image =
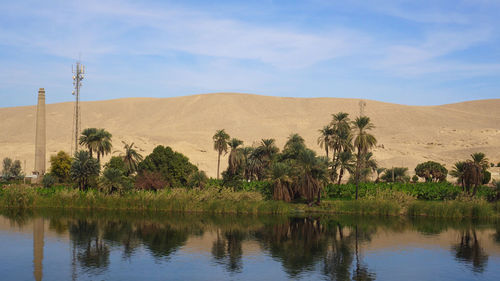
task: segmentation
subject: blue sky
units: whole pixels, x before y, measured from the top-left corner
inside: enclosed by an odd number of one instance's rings
[[[434,1],[319,1],[144,1],[72,0],[46,1],[2,0],[0,4],[0,107],[36,104],[37,89],[45,86],[48,103],[73,101],[71,66],[80,55],[87,71],[82,90],[82,100],[100,100],[127,97],[167,97],[214,92],[240,92],[279,96],[302,97],[338,97],[359,98],[414,105],[432,105],[479,99],[500,98],[500,0]]]

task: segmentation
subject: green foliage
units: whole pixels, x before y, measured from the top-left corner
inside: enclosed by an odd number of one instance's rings
[[[125,174],[127,173],[127,168],[124,161],[123,162],[123,158],[118,156],[113,156],[104,166],[105,169],[109,169],[110,168],[118,170]]]
[[[160,145],[155,148],[152,153],[145,158],[138,166],[139,175],[147,171],[148,172],[159,173],[164,181],[165,181],[172,187],[184,187],[188,185],[188,180],[192,173],[198,170],[196,166],[190,163],[188,158],[179,152],[175,152],[169,147],[165,147]]]
[[[11,161],[13,160],[7,157],[3,159],[3,161],[2,178],[6,180],[14,180],[21,179],[23,176],[22,172],[21,163],[19,160]]]
[[[488,184],[491,180],[491,173],[489,171],[485,170],[483,171],[482,184],[484,185]]]
[[[208,178],[205,172],[203,171],[195,171],[189,178],[188,182],[188,186],[192,188],[199,188],[203,189],[206,185],[208,181]]]
[[[412,181],[413,183],[417,183],[419,179],[420,178],[416,175],[413,175],[412,177]]]
[[[71,165],[70,172],[71,179],[76,182],[77,185],[80,190],[88,189],[91,185],[93,185],[99,174],[100,170],[100,166],[98,161],[90,156],[89,152],[82,150],[76,152]]]
[[[428,162],[421,163],[416,166],[415,171],[417,176],[424,178],[426,182],[437,182],[437,181],[441,182],[445,181],[448,173],[448,171],[442,164],[432,161],[426,161]]]
[[[72,160],[69,154],[63,151],[59,151],[56,155],[52,155],[50,158],[50,163],[51,165],[50,170],[50,174],[59,182],[68,182],[70,178],[71,160],[72,162]]]
[[[384,190],[389,190],[402,192],[421,200],[452,200],[457,198],[462,192],[462,187],[445,182],[420,183],[409,184],[411,183],[360,183],[359,188],[359,197],[364,198],[374,196]],[[351,183],[352,184],[338,185],[330,184],[326,186],[327,197],[333,199],[333,198],[338,199],[349,200],[355,198],[355,185]],[[484,198],[486,199],[492,196],[490,187],[484,186],[480,186],[476,195],[479,198]]]
[[[110,167],[106,167],[100,180],[99,184],[99,188],[102,192],[109,193],[123,193],[128,190],[132,189],[132,183],[129,178],[125,176],[124,171],[116,168]]]
[[[496,166],[496,167],[500,167],[500,162],[498,162]]]
[[[393,167],[395,168],[387,169],[385,170],[384,174],[380,177],[383,181],[388,182],[397,182],[404,183],[409,182],[410,178],[408,175],[408,168],[404,167]]]
[[[54,186],[54,185],[57,181],[57,177],[54,176],[50,173],[46,173],[48,174],[43,175],[42,184],[44,188],[49,188]]]

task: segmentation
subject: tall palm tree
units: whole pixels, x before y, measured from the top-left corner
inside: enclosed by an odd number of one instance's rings
[[[106,155],[107,154],[111,153],[112,147],[112,141],[111,143],[112,134],[107,131],[104,129],[97,129],[96,133],[95,134],[95,151],[97,155],[97,159],[99,163],[100,162],[100,158]]]
[[[238,170],[242,165],[244,159],[241,151],[242,150],[238,147],[244,143],[240,140],[235,138],[232,138],[228,143],[228,144],[231,149],[228,159],[228,171],[233,175],[235,175]]]
[[[327,125],[320,129],[319,131],[320,135],[318,137],[317,142],[320,147],[325,149],[326,156],[328,159],[329,155],[329,147],[331,146],[333,134],[334,134],[334,131],[332,127],[328,125]]]
[[[228,141],[231,137],[226,133],[224,129],[220,129],[222,130],[217,130],[214,136],[213,137],[214,144],[214,148],[218,153],[217,174],[217,179],[219,179],[220,163],[220,157],[222,153],[223,152],[227,153],[228,147]]]
[[[375,146],[377,142],[376,138],[368,132],[375,127],[371,122],[369,117],[363,116],[359,116],[354,120],[353,125],[355,132],[354,147],[357,149],[356,164],[355,178],[356,182],[356,194],[355,198],[358,199],[359,180],[360,176],[360,172],[363,167],[364,157],[368,152],[371,148]]]
[[[345,150],[347,144],[346,140],[350,140],[349,137],[351,131],[349,114],[344,112],[340,112],[336,114],[332,114],[333,119],[330,125],[333,130],[333,136],[332,134],[331,144],[333,151],[333,160],[335,164],[336,159],[341,151]]]
[[[83,130],[79,139],[79,144],[86,147],[89,151],[90,157],[93,157],[93,152],[97,149],[96,144],[96,139],[95,137],[97,132],[97,128],[87,128]]]
[[[143,161],[143,157],[134,147],[134,143],[129,144],[124,141],[121,142],[124,144],[124,152],[120,154],[121,157],[124,163],[127,170],[126,176],[127,175],[128,176],[136,172],[138,167],[139,162]]]

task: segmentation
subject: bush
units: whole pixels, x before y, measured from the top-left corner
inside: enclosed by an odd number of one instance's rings
[[[155,191],[163,189],[169,187],[169,184],[163,177],[159,172],[154,172],[144,171],[138,175],[135,182],[135,186],[137,189],[148,190],[155,190]]]
[[[57,180],[57,178],[50,173],[48,173],[44,175],[42,180],[42,184],[44,188],[48,188],[53,187]]]
[[[190,176],[188,182],[188,186],[192,188],[199,188],[203,189],[206,186],[208,179],[205,172],[203,171],[196,171]]]
[[[442,164],[432,161],[428,161],[417,165],[415,169],[416,175],[425,179],[426,182],[431,182],[436,181],[442,182],[446,180],[446,177],[448,173],[448,171]]]
[[[483,174],[482,183],[484,185],[489,183],[491,179],[491,174],[490,172],[485,170],[484,172],[483,170]]]
[[[19,160],[11,161],[13,160],[7,157],[3,159],[3,164],[2,177],[7,180],[13,180],[21,179],[23,176],[22,172],[21,163]]]
[[[51,165],[50,169],[50,173],[53,178],[59,182],[68,182],[70,178],[70,172],[72,161],[70,155],[63,151],[59,151],[56,155],[52,155],[50,159],[50,163]]]
[[[419,179],[420,178],[416,175],[415,174],[412,178],[412,182],[415,183],[417,183]]]
[[[125,176],[127,169],[123,160],[122,157],[117,156],[113,156],[109,161],[109,162],[104,165],[104,169],[111,168],[121,171]]]
[[[100,180],[99,189],[106,193],[115,193],[113,192],[123,193],[128,190],[132,188],[132,183],[130,179],[124,175],[124,172],[118,169],[114,168],[106,168],[104,171],[102,176]]]
[[[189,159],[181,153],[175,152],[169,147],[165,147],[160,145],[155,148],[152,153],[145,158],[138,166],[139,175],[149,172],[153,174],[155,177],[159,175],[162,179],[162,181],[166,182],[172,187],[185,187],[188,185],[188,181],[191,174],[198,170],[196,166],[189,162]]]

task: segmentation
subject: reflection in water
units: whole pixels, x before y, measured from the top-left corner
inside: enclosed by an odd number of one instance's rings
[[[44,218],[35,218],[33,222],[33,260],[34,274],[35,280],[39,281],[42,280],[43,272],[42,264],[43,260],[44,236]]]
[[[246,235],[242,232],[238,230],[232,230],[224,231],[224,235],[221,235],[220,230],[217,230],[217,238],[213,243],[212,250],[212,254],[217,263],[225,265],[226,270],[230,272],[239,272],[242,267],[242,261],[241,261],[243,253],[242,246],[242,242],[245,238]]]
[[[455,257],[459,260],[467,262],[472,264],[474,271],[480,272],[484,271],[488,258],[481,247],[477,238],[476,231],[474,230],[469,229],[460,231],[460,242],[452,248],[455,250]]]
[[[209,254],[211,260],[215,266],[230,274],[241,274],[245,272],[245,242],[256,241],[262,253],[281,263],[282,270],[292,279],[311,279],[312,274],[320,274],[325,280],[374,280],[377,276],[362,252],[380,230],[396,233],[410,229],[426,235],[430,234],[437,235],[443,231],[453,229],[452,239],[458,238],[451,248],[451,252],[457,261],[470,265],[471,270],[477,274],[483,273],[488,265],[488,256],[482,247],[482,243],[478,236],[476,226],[463,221],[450,223],[425,220],[377,219],[349,217],[248,217],[197,215],[153,216],[122,214],[46,214],[32,219],[33,214],[1,213],[10,218],[11,224],[18,226],[33,224],[33,273],[36,280],[42,280],[42,265],[44,245],[44,220],[48,220],[49,229],[55,233],[69,236],[71,248],[71,276],[75,281],[81,275],[85,275],[87,279],[104,279],[114,261],[111,256],[112,252],[119,252],[124,260],[131,261],[145,252],[157,262],[172,263],[172,256],[185,245],[190,237],[202,236],[214,239],[207,244],[202,245]],[[496,227],[496,231],[488,236],[493,241],[498,241],[500,227]]]

